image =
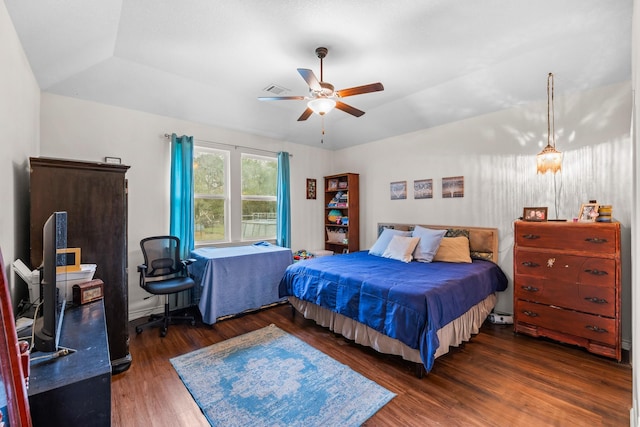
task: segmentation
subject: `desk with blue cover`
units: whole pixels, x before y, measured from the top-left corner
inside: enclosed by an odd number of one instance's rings
[[[215,248],[211,247],[195,249],[190,256],[197,261],[190,266],[190,273],[194,276],[200,295],[200,299],[198,304],[204,323],[209,324],[215,323],[217,318],[228,315],[237,314],[247,310],[258,308],[281,300],[278,293],[278,287],[286,269],[293,261],[291,250],[264,242],[260,242],[253,245],[222,248]]]

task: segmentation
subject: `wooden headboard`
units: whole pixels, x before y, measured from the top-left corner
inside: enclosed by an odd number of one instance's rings
[[[456,230],[460,229],[469,231],[470,251],[480,254],[486,254],[486,258],[497,264],[499,254],[498,249],[499,241],[497,228],[492,228],[468,226],[457,226],[429,225],[417,224],[423,227],[433,229],[451,229]],[[384,228],[389,228],[406,231],[412,231],[416,224],[378,223],[378,236]]]

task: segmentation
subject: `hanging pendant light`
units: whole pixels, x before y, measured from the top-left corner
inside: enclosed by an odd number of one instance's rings
[[[554,89],[553,74],[549,72],[547,85],[548,105],[548,144],[537,156],[537,174],[543,174],[549,171],[555,173],[561,171],[562,161],[562,153],[556,150],[555,135],[554,100]]]

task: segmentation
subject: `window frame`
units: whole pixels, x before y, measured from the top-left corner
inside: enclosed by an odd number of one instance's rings
[[[244,156],[255,158],[261,158],[275,161],[277,167],[277,154],[269,154],[259,153],[255,150],[237,147],[233,149],[227,144],[206,143],[194,141],[194,161],[196,153],[209,150],[210,151],[226,153],[225,174],[224,216],[224,228],[225,236],[223,240],[207,241],[198,241],[194,235],[194,247],[221,246],[232,246],[257,241],[268,241],[275,244],[277,236],[252,239],[243,239],[242,222],[243,217],[242,202],[246,200],[256,200],[277,201],[277,190],[275,196],[242,196],[242,161]],[[194,188],[194,204],[196,198],[207,199],[222,199],[224,196],[196,194]]]
[[[242,177],[243,160],[246,158],[250,158],[260,160],[268,160],[276,163],[276,172],[278,165],[278,160],[276,155],[269,156],[262,154],[257,154],[244,151],[240,151],[240,169],[241,173],[240,188],[240,204],[241,202],[240,217],[241,226],[242,228],[243,216],[242,202],[247,201],[274,201],[276,205],[275,217],[277,222],[277,181],[276,184],[276,193],[274,196],[262,195],[253,195],[245,196],[242,191],[243,186]],[[276,238],[275,231],[273,236],[269,237],[260,237],[253,239],[245,239],[241,229],[240,240],[244,242],[267,240],[275,242]],[[277,180],[277,174],[276,176],[276,182]]]
[[[231,213],[230,207],[231,191],[230,168],[231,170],[231,150],[220,148],[207,145],[194,143],[194,163],[196,159],[196,153],[206,152],[223,154],[223,161],[224,169],[223,173],[224,179],[224,190],[222,195],[215,195],[195,192],[195,185],[194,188],[194,207],[196,199],[215,200],[223,200],[224,223],[223,225],[224,235],[222,240],[196,240],[196,236],[194,236],[194,244],[196,247],[203,246],[210,246],[231,241],[230,225]],[[195,225],[195,217],[194,219],[194,227]]]

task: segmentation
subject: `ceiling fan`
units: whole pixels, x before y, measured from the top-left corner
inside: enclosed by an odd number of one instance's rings
[[[335,90],[333,85],[323,80],[323,61],[329,50],[325,47],[318,47],[315,51],[320,61],[320,80],[318,80],[312,70],[308,69],[298,68],[297,70],[309,87],[309,96],[303,96],[260,97],[258,99],[263,101],[284,100],[309,100],[307,107],[297,121],[303,121],[310,117],[314,112],[322,116],[331,111],[334,107],[356,117],[362,116],[365,112],[342,102],[338,99],[350,96],[385,90],[381,82],[339,90]]]

